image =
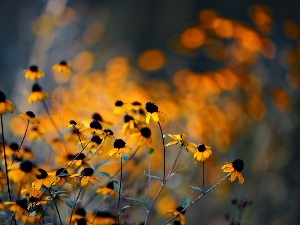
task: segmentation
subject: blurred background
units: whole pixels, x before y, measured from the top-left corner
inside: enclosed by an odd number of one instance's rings
[[[253,200],[253,205],[245,210],[242,221],[244,225],[268,224],[272,225],[299,224],[300,193],[299,184],[300,154],[296,147],[300,144],[299,96],[300,78],[300,17],[296,1],[239,1],[235,0],[221,1],[172,0],[160,1],[134,0],[124,1],[61,0],[17,1],[0,2],[0,88],[16,106],[16,113],[5,117],[12,122],[5,125],[10,132],[6,137],[10,141],[21,138],[24,131],[14,119],[19,113],[28,110],[43,113],[41,105],[26,103],[33,83],[24,79],[23,71],[33,64],[44,70],[46,75],[40,82],[44,90],[52,94],[49,102],[54,112],[57,107],[58,83],[60,79],[53,74],[51,67],[62,60],[67,60],[74,69],[72,77],[63,78],[64,120],[87,118],[96,110],[108,120],[116,122],[116,127],[122,123],[112,112],[116,100],[127,102],[139,101],[143,103],[153,101],[168,115],[168,121],[163,125],[164,133],[177,134],[186,131],[192,142],[208,144],[213,150],[213,156],[206,164],[206,184],[212,185],[222,178],[221,166],[225,162],[240,158],[245,161],[244,177],[246,182],[242,185],[226,181],[188,210],[186,214],[188,224],[228,224],[223,215],[227,213],[235,214],[237,210],[231,205],[231,199],[245,197]],[[179,205],[185,193],[192,198],[198,196],[188,185],[201,186],[200,164],[192,163],[189,167],[191,172],[179,175],[179,181],[170,182],[168,193],[163,195],[157,206],[158,213],[170,206]],[[193,162],[192,156],[185,153],[178,164],[184,166]],[[138,213],[129,208],[129,215]],[[162,221],[160,216],[154,224],[158,224]],[[157,130],[157,143],[161,144]],[[133,219],[141,220],[137,214]]]

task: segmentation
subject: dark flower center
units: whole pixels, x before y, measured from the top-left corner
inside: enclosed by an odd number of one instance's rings
[[[19,149],[19,145],[15,142],[12,142],[9,146],[13,151],[17,151]]]
[[[59,64],[65,66],[67,65],[67,62],[64,60],[62,60],[62,62],[61,60]]]
[[[244,168],[244,161],[240,159],[237,159],[233,161],[232,164],[233,167],[236,171],[241,172]]]
[[[119,100],[115,102],[115,106],[118,107],[124,106],[122,105],[125,104],[121,101]]]
[[[76,155],[73,157],[77,159],[75,160],[81,160],[85,159],[85,155],[82,153],[80,153]]]
[[[114,190],[114,183],[118,183],[119,182],[112,180],[114,181],[109,181],[111,182],[107,183],[106,187],[110,189]]]
[[[76,209],[75,214],[85,217],[86,215],[86,210],[85,209],[80,207],[81,208]]]
[[[103,122],[103,120],[102,116],[98,113],[95,113],[92,115],[92,119],[102,122]]]
[[[199,144],[201,145],[198,145],[197,149],[199,152],[203,152],[207,149],[206,148],[204,144]]]
[[[126,115],[124,117],[124,122],[126,123],[132,120],[134,120],[134,118],[132,116]]]
[[[56,171],[56,176],[63,177],[64,177],[68,176],[68,172],[65,168],[61,168]]]
[[[0,102],[5,102],[6,101],[6,97],[4,93],[1,91],[0,92]]]
[[[67,157],[68,160],[70,160],[74,159],[75,155],[72,154],[68,154]]]
[[[105,129],[104,132],[108,135],[112,136],[113,135],[113,131],[112,131],[109,129]]]
[[[142,128],[141,128],[140,132],[142,136],[146,138],[150,138],[151,136],[151,131],[148,127],[144,127]]]
[[[41,92],[42,90],[41,86],[37,83],[35,83],[32,87],[32,92]]]
[[[184,211],[182,211],[184,208],[183,206],[179,206],[176,208],[176,211],[181,212],[181,214],[183,214],[184,216],[185,212],[187,212],[184,210]],[[182,212],[181,211],[182,211]]]
[[[16,201],[16,204],[22,208],[26,210],[27,210],[27,199],[20,199]]]
[[[30,71],[33,72],[38,72],[38,66],[34,65],[31,65],[29,68]]]
[[[35,118],[35,114],[31,111],[26,111],[26,114],[31,118]]]
[[[94,135],[91,140],[91,142],[93,142],[99,145],[102,143],[102,139],[97,135]]]
[[[25,145],[23,148],[25,152],[29,153],[32,152],[30,148],[29,147],[25,147]]]
[[[21,162],[20,166],[20,170],[21,170],[26,173],[30,173],[32,171],[33,167],[33,163],[31,161],[27,160],[23,162]]]
[[[93,175],[94,171],[92,168],[84,168],[81,173],[83,176],[89,176]]]
[[[175,220],[173,224],[174,225],[181,225],[181,222],[176,220]]]
[[[141,103],[136,101],[132,103],[132,105],[137,106],[141,106]]]
[[[76,221],[77,225],[86,225],[87,223],[86,219],[82,218],[81,218]]]
[[[147,102],[146,104],[146,108],[145,106],[147,112],[151,113],[158,112],[158,108],[155,104],[151,102]]]
[[[113,144],[114,148],[116,148],[120,149],[125,147],[126,143],[121,139],[116,139],[114,142],[114,146]]]
[[[102,128],[101,124],[96,120],[93,120],[90,124],[90,128],[101,130]]]
[[[29,197],[28,201],[29,199],[29,202],[33,203],[38,202],[39,198],[37,198],[32,196],[30,197]]]
[[[36,175],[37,179],[45,179],[48,175],[48,174],[44,169],[40,168],[38,170],[40,173],[40,175]]]
[[[76,121],[72,120],[70,120],[69,124],[70,122],[70,124],[75,126],[76,125],[77,125]]]

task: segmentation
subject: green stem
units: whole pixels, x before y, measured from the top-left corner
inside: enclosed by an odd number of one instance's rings
[[[63,225],[59,211],[55,200],[52,194],[51,195],[51,191],[46,187],[46,189],[49,193],[52,200],[55,206],[59,219],[61,225]]]
[[[15,154],[12,160],[11,166],[12,165],[19,152],[21,148],[21,146],[22,146],[26,136],[28,129],[29,125],[29,121],[28,119],[27,124],[24,135],[23,136],[22,140],[18,148],[18,149]]]
[[[162,139],[163,149],[163,182],[165,182],[166,170],[166,150],[165,145],[164,136],[160,122],[158,120],[158,124],[159,126]]]
[[[120,213],[119,211],[120,207],[121,197],[122,181],[122,170],[123,172],[122,167],[122,155],[120,158],[120,168],[121,166],[120,171],[120,181],[119,188],[118,193],[119,191],[118,196],[118,224],[120,224]]]
[[[69,224],[71,225],[72,219],[73,214],[75,209],[76,204],[80,196],[81,192],[83,188],[83,187],[82,185],[77,196],[75,200],[73,205],[71,214]]]

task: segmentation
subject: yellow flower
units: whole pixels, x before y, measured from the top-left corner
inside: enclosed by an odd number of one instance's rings
[[[196,148],[196,144],[192,143],[190,143],[186,140],[188,140],[188,136],[187,133],[183,132],[185,133],[174,135],[168,134],[168,136],[169,136],[175,141],[169,142],[171,143],[166,144],[166,146],[175,145],[181,145],[179,146],[184,147],[192,152],[194,152]]]
[[[26,183],[32,180],[36,179],[36,175],[40,175],[40,171],[39,170],[35,168],[34,164],[30,161],[28,160],[26,160],[22,162],[17,164],[12,165],[9,170],[9,178],[13,180],[15,183],[19,182]]]
[[[73,216],[72,215],[71,225],[75,225],[79,224],[77,222],[78,220],[83,218],[84,220],[86,216],[86,210],[84,208],[80,207],[76,209]],[[70,220],[69,218],[68,221]]]
[[[231,174],[231,176],[230,181],[233,182],[237,177],[238,179],[240,184],[244,183],[244,178],[241,172],[243,170],[244,166],[244,161],[240,159],[237,159],[232,162],[233,163],[225,162],[225,163],[222,168],[223,172],[230,172]]]
[[[69,175],[68,176],[68,172],[65,168],[61,168],[55,171],[47,173],[54,178],[55,180],[56,178],[56,185],[58,186],[62,186],[66,182]]]
[[[151,102],[147,102],[145,107],[147,112],[146,115],[146,123],[149,124],[151,117],[153,120],[153,121],[157,122],[161,121],[159,122],[164,122],[166,117],[166,114],[162,112],[158,111],[158,107],[153,103]]]
[[[48,174],[44,169],[39,168],[38,171],[41,173],[38,175],[36,175],[37,180],[35,180],[32,184],[32,188],[37,189],[35,190],[40,190],[43,185],[49,188],[56,183],[56,179],[49,175]]]
[[[122,139],[116,139],[114,142],[114,148],[107,153],[107,155],[112,156],[113,156],[115,153],[117,158],[118,158],[122,157],[124,153],[127,154],[131,154],[131,150]]]
[[[207,146],[203,144],[199,144],[197,147],[197,148],[194,152],[194,158],[197,158],[198,161],[204,161],[212,155],[212,152],[211,147]]]
[[[37,67],[39,66],[33,65],[28,68],[30,69],[25,70],[25,77],[26,79],[35,80],[42,78],[44,76],[44,72]]]
[[[131,107],[131,105],[127,103],[123,103],[123,102],[119,100],[115,102],[114,114],[120,114],[125,113],[129,111],[130,111]]]
[[[137,145],[141,147],[145,145],[145,143],[148,147],[151,146],[152,142],[151,134],[151,130],[147,127],[143,127],[138,131],[134,133],[130,136],[130,139],[137,143]]]
[[[72,67],[68,65],[68,63],[67,62],[63,60],[64,61],[59,62],[59,63],[54,65],[52,68],[53,71],[59,73],[68,74],[72,73]]]
[[[94,120],[89,124],[89,127],[81,129],[80,132],[84,132],[91,133],[92,135],[96,134],[101,136],[102,135],[103,135],[102,125],[98,122],[100,121]]]
[[[26,113],[23,113],[19,115],[23,120],[27,120],[32,124],[39,124],[40,122],[35,116],[35,114],[31,111],[26,111]]]
[[[41,86],[37,83],[35,83],[32,88],[32,91],[28,98],[28,102],[31,103],[38,102],[36,101],[41,101],[45,100],[45,99],[50,97],[48,93],[42,90]]]
[[[94,170],[91,168],[84,168],[80,174],[74,174],[69,177],[71,178],[76,177],[80,177],[80,180],[81,186],[84,186],[88,184],[88,183],[95,184],[96,181],[99,181],[99,179],[92,174],[94,174]]]
[[[109,184],[108,182],[106,186],[100,186],[99,190],[98,188],[96,192],[96,193],[100,193],[104,195],[109,195],[115,197],[117,197],[118,193],[114,190],[114,183],[118,183],[119,182],[112,180],[114,181],[110,181]]]
[[[185,210],[183,211],[181,210],[185,209],[181,206],[178,207],[174,210],[169,210],[167,213],[168,217],[171,217],[176,216],[175,218],[175,222],[172,224],[185,225],[186,223],[186,219],[184,213],[185,215]]]
[[[126,135],[129,133],[132,133],[135,127],[134,117],[133,119],[133,117],[129,115],[125,115],[124,117],[124,121],[125,123],[122,127],[122,133]]]
[[[9,206],[9,210],[12,212],[15,212],[15,218],[18,219],[24,216],[28,217],[29,216],[29,212],[27,208],[28,207],[28,203],[27,199],[24,198],[16,200],[16,202],[5,202],[4,204],[8,206]]]
[[[13,113],[14,111],[14,105],[11,101],[7,100],[5,95],[1,90],[0,92],[0,115],[2,115],[6,113],[7,112]]]
[[[89,218],[91,223],[94,225],[106,225],[117,224],[117,221],[115,217],[108,211],[95,211],[97,212],[93,212],[88,215],[87,218]]]
[[[27,209],[33,211],[34,211],[34,208],[39,205],[43,205],[47,204],[46,198],[47,199],[51,197],[47,196],[43,199],[42,197],[44,194],[44,192],[42,191],[31,188],[29,191],[26,189],[22,189],[21,192],[22,196],[24,196],[28,201],[28,205]]]

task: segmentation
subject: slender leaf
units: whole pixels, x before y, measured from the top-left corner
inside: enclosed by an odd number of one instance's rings
[[[190,203],[190,197],[187,195],[186,194],[182,201],[182,204],[181,204],[183,208],[186,208]]]
[[[144,174],[149,177],[152,178],[160,180],[162,183],[163,181],[163,179],[159,177],[154,175],[150,175],[146,173],[145,172],[144,170]]]
[[[127,205],[123,207],[118,210],[120,212],[125,209],[130,207],[131,206]]]
[[[189,185],[189,186],[198,192],[202,194],[203,192],[203,191],[200,187],[194,186]]]
[[[66,198],[65,197],[64,201],[66,205],[70,208],[73,208],[75,202],[73,200]]]
[[[179,170],[175,172],[174,171],[171,175],[170,173],[170,177],[181,172],[183,169],[183,168]]]
[[[125,199],[136,202],[137,203],[142,205],[148,209],[148,204],[146,200],[141,198],[135,198],[125,197]]]
[[[113,180],[113,184],[114,190],[118,193],[122,193],[122,188],[120,191],[120,187],[119,183],[118,183],[114,181]]]
[[[148,152],[150,156],[153,152],[154,154],[154,148],[150,148]]]

